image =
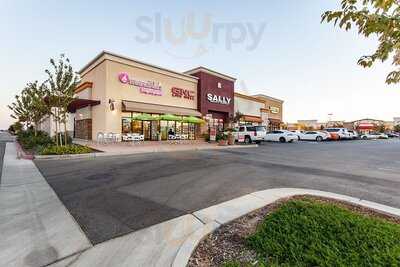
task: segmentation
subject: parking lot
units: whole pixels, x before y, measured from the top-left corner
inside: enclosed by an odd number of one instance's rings
[[[87,159],[80,159],[56,161],[52,160],[39,160],[35,162],[44,176],[93,243],[97,243],[188,213],[259,190],[284,187],[310,188],[344,194],[400,208],[400,140],[386,140],[362,141],[323,142],[265,143],[256,148],[161,153]]]

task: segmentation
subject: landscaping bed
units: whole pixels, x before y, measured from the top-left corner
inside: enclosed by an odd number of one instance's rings
[[[19,132],[17,136],[17,140],[26,155],[34,156],[35,155],[63,155],[86,154],[96,152],[98,152],[89,147],[76,144],[72,144],[72,138],[68,137],[67,143],[66,145],[64,140],[62,141],[64,145],[56,145],[54,138],[50,138],[47,133],[40,131],[36,132],[30,130]]]
[[[370,209],[331,199],[308,196],[297,196],[292,198],[281,200],[246,215],[232,222],[222,226],[201,241],[189,261],[188,266],[225,266],[229,267],[238,266],[400,266],[400,218],[382,214]]]

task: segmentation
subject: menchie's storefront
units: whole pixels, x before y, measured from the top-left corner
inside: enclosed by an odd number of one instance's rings
[[[75,110],[75,124],[74,134],[76,138],[96,140],[100,133],[131,134],[142,135],[145,140],[167,140],[172,136],[178,136],[183,139],[192,140],[197,138],[204,129],[204,119],[207,119],[207,126],[211,123],[223,124],[228,121],[229,116],[233,114],[233,89],[234,79],[232,78],[204,68],[199,68],[186,73],[177,72],[107,52],[102,52],[79,72],[83,80],[76,91],[77,102],[82,103]]]

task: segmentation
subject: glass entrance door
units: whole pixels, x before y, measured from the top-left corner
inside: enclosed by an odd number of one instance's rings
[[[158,141],[159,135],[159,121],[151,121],[151,140],[154,141]]]
[[[143,131],[144,139],[147,140],[151,140],[151,126],[150,121],[143,121]]]

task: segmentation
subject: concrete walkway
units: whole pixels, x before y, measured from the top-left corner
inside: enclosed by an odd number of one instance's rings
[[[44,266],[87,249],[92,246],[78,225],[60,201],[54,192],[47,183],[32,161],[28,160],[17,159],[16,143],[7,143],[4,157],[0,190],[0,265],[9,267],[14,266]]]
[[[138,143],[126,142],[122,142],[106,144],[96,143],[98,142],[76,139],[74,139],[73,143],[87,146],[102,152],[89,154],[73,155],[65,155],[60,157],[63,158],[89,157],[110,156],[127,155],[148,153],[167,152],[189,151],[194,150],[211,150],[215,149],[219,150],[237,148],[253,148],[258,146],[256,144],[244,145],[220,146],[216,143],[210,143],[198,140],[166,141],[147,141]],[[36,156],[37,159],[41,159],[54,158],[54,156]]]

